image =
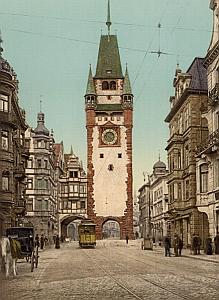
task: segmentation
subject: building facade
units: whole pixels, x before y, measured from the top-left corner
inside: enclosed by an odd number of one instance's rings
[[[25,147],[25,143],[24,134],[27,127],[25,120],[25,112],[19,107],[18,90],[18,81],[15,73],[13,69],[9,64],[2,56],[3,49],[1,45],[2,41],[0,36],[0,237],[4,234],[6,227],[15,226],[22,223],[25,212],[25,167],[28,156],[28,152]]]
[[[207,71],[208,87],[208,105],[202,111],[202,121],[206,124],[205,137],[207,132],[207,138],[203,138],[197,149],[197,204],[199,211],[206,215],[209,223],[209,236],[214,237],[219,230],[219,75],[218,77],[219,64],[218,60],[219,56],[219,41],[218,37],[219,23],[219,0],[210,0],[210,7],[213,12],[213,30],[212,37],[208,51],[204,61],[204,65]]]
[[[150,184],[151,206],[151,214],[152,232],[152,236],[155,242],[156,243],[160,243],[165,235],[167,235],[168,229],[168,220],[167,216],[168,206],[168,194],[167,179],[168,171],[166,168],[166,164],[159,160],[154,164],[153,169],[153,173],[151,174],[149,184]]]
[[[197,209],[196,198],[196,148],[202,139],[206,131],[206,124],[202,121],[201,114],[201,110],[205,109],[207,102],[207,75],[203,63],[204,59],[196,57],[185,74],[178,68],[177,68],[173,84],[175,91],[175,96],[170,97],[171,110],[165,120],[169,123],[170,137],[166,148],[168,155],[168,162],[169,174],[167,179],[169,199],[169,208],[168,208],[171,236],[175,233],[179,234],[182,239],[185,246],[191,246],[191,238],[194,233],[199,234],[204,239],[208,233],[208,222],[206,216]]]
[[[126,235],[133,239],[133,206],[132,183],[132,138],[133,116],[133,97],[127,68],[124,76],[122,70],[117,39],[117,36],[110,34],[110,29],[111,23],[110,19],[109,6],[108,7],[108,17],[107,21],[108,31],[108,35],[101,35],[98,58],[95,77],[93,76],[90,68],[88,79],[87,89],[85,97],[86,125],[87,133],[87,158],[88,180],[88,205],[87,209],[88,217],[92,219],[96,224],[97,239],[101,238],[104,223],[110,220],[118,222],[120,229],[120,238],[125,238]]]
[[[68,227],[72,227],[72,231],[77,232],[78,219],[79,220],[87,217],[87,177],[85,172],[83,168],[82,161],[74,154],[72,148],[70,154],[64,154],[64,170],[63,174],[59,177],[60,189],[60,200],[58,209],[59,221],[59,232],[63,237],[67,237],[69,232]],[[74,234],[74,238],[76,238],[76,234]]]
[[[40,112],[37,117],[37,125],[36,129],[28,128],[25,134],[26,145],[28,146],[30,154],[26,169],[27,183],[26,191],[27,201],[27,217],[29,224],[34,226],[35,230],[39,235],[44,234],[52,243],[52,238],[57,229],[57,217],[56,213],[57,201],[57,191],[56,178],[55,159],[54,142],[53,133],[48,130],[45,126],[44,113]]]

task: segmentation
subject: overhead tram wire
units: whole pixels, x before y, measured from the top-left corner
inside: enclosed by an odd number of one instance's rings
[[[154,34],[153,36],[146,51],[141,63],[138,68],[137,73],[136,71],[136,75],[132,84],[134,88],[135,83],[137,79],[140,74],[142,67],[147,56],[149,52],[149,50],[152,44],[154,39]],[[165,9],[163,10],[159,19],[159,23],[160,23],[164,15],[164,13],[166,9],[169,4],[169,1],[171,0],[167,0],[166,3]]]
[[[39,15],[34,15],[24,14],[14,13],[0,12],[0,15],[4,15],[17,16],[26,17],[41,18],[59,20],[63,21],[80,22],[85,22],[94,23],[105,24],[105,22],[104,21],[86,20],[87,19],[76,20],[72,18],[60,17],[55,17]],[[214,32],[218,33],[218,30],[212,30],[201,28],[203,29],[198,28],[186,27],[166,26],[162,26],[163,29],[170,29],[179,30],[190,31],[207,32],[211,33]],[[129,23],[118,22],[114,22],[114,24],[128,26],[142,27],[149,28],[157,28],[157,26],[151,26],[143,24]]]
[[[98,43],[96,42],[92,42],[87,40],[83,40],[72,38],[62,36],[46,34],[37,32],[31,32],[31,31],[15,29],[6,27],[1,27],[5,30],[27,34],[34,35],[36,35],[44,37],[59,39],[61,39],[74,42],[86,43],[92,45],[98,45]],[[127,47],[123,47],[121,46],[118,48],[125,50],[137,52],[141,52],[145,53],[146,51],[147,50],[141,49]],[[184,55],[187,56],[193,56],[191,55]],[[174,53],[173,55],[175,55]]]

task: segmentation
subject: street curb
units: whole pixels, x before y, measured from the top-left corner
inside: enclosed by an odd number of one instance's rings
[[[196,258],[192,256],[188,255],[182,255],[182,257],[191,258],[191,259],[205,261],[215,263],[219,263],[219,261],[214,260],[216,261],[214,261],[209,259],[197,257]]]
[[[213,260],[203,257],[196,257],[198,256],[194,257],[193,255],[190,255],[182,254],[181,257],[189,258],[191,259],[205,261],[214,263],[219,264],[219,260]],[[152,249],[158,253],[161,252],[159,249]],[[174,253],[171,253],[171,256],[175,257]]]

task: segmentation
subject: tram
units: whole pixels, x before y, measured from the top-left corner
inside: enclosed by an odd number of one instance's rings
[[[78,227],[79,245],[81,248],[88,247],[93,247],[93,249],[96,245],[96,240],[95,223],[94,223],[89,219],[84,219],[86,220],[82,220]]]

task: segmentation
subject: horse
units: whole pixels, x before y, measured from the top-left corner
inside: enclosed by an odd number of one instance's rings
[[[15,276],[18,274],[17,269],[17,261],[18,257],[16,254],[19,250],[19,242],[13,239],[6,237],[2,237],[0,240],[0,246],[2,262],[2,266],[5,271],[6,278],[8,278],[11,269],[14,276]]]

